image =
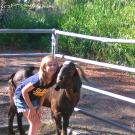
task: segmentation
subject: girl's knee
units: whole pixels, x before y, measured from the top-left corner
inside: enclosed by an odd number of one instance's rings
[[[41,125],[41,121],[39,120],[35,120],[37,121],[30,121],[29,123],[33,128],[38,129],[39,129]]]
[[[39,120],[37,121],[36,122],[36,127],[39,129],[41,126],[41,121]]]

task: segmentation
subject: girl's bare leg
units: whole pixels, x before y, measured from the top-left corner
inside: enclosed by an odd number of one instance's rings
[[[40,127],[40,118],[39,116],[38,118],[34,120],[30,120],[28,117],[28,112],[23,112],[23,114],[28,121],[29,125],[29,128],[28,135],[37,135],[37,132]],[[37,115],[38,116],[38,112]],[[36,116],[35,115],[35,117],[36,117]]]

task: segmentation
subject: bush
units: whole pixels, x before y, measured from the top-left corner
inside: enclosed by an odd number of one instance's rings
[[[106,37],[115,38],[122,38],[133,39],[135,36],[135,30],[134,32],[135,24],[135,15],[134,17],[135,8],[134,10],[135,2],[132,0],[129,1],[125,0],[121,1],[117,0],[98,0],[94,1],[92,0],[88,0],[84,2],[86,3],[81,4],[80,2],[71,7],[63,16],[60,22],[61,28],[62,30],[94,36]],[[70,38],[64,38],[64,42],[62,37],[59,41],[60,46],[59,49],[60,52],[63,52],[64,48],[66,48],[68,53],[73,55],[92,59],[101,61],[105,61],[115,63],[119,63],[125,65],[129,65],[134,66],[134,61],[133,63],[134,57],[133,52],[135,52],[135,48],[133,45],[132,47],[125,44],[126,45],[118,44],[107,44],[99,42],[91,41],[82,39]]]
[[[51,14],[48,14],[49,10],[45,9],[47,8],[35,9],[32,5],[24,4],[14,4],[12,5],[11,5],[10,9],[9,9],[5,12],[3,21],[2,26],[2,28],[15,29],[49,29],[53,27],[55,27],[55,29],[58,25],[57,21],[58,15],[56,17],[56,12],[52,12]],[[15,46],[20,49],[35,50],[45,50],[50,52],[51,46],[51,41],[50,43],[51,35],[49,34],[30,34],[26,33],[24,34],[1,34],[1,38],[0,39],[1,45],[10,46]]]

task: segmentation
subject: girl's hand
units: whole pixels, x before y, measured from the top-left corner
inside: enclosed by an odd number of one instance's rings
[[[30,108],[28,114],[28,116],[29,120],[34,121],[36,121],[38,118],[36,109],[32,108]]]

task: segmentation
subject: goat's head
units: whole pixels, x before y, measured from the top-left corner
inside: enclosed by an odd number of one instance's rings
[[[65,61],[62,66],[58,74],[56,81],[56,88],[54,89],[59,90],[60,88],[65,89],[73,89],[74,92],[81,88],[81,84],[82,84],[81,80],[75,65],[72,61]]]

